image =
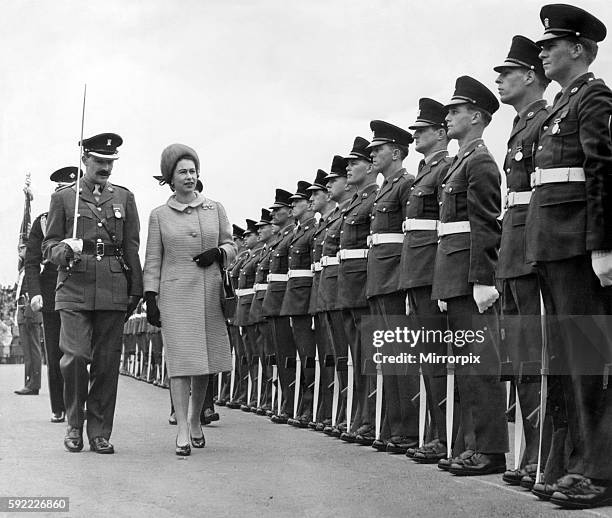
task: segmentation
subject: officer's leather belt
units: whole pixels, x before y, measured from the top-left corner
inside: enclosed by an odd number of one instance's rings
[[[83,240],[83,246],[82,253],[89,255],[95,255],[100,257],[105,256],[114,256],[121,249],[113,244],[106,243],[89,240]]]
[[[236,289],[235,292],[236,296],[240,297],[243,296],[254,294],[255,292],[254,288],[244,288],[242,289]]]
[[[546,169],[536,168],[535,172],[531,174],[531,186],[533,187],[538,186],[543,184],[554,183],[581,182],[585,182],[585,176],[584,169],[580,167],[567,167],[563,168],[554,168]]]
[[[457,221],[455,222],[448,222],[446,223],[440,222],[438,226],[438,236],[441,237],[447,235],[461,233],[466,233],[470,232],[470,221]]]
[[[340,261],[351,259],[366,259],[368,255],[369,249],[343,249],[338,252],[337,256]]]
[[[314,272],[319,272],[322,270],[322,266],[320,261],[316,262],[311,264],[311,271]]]
[[[321,259],[321,266],[324,267],[335,265],[339,265],[339,260],[337,256],[323,256]]]
[[[433,231],[437,230],[438,225],[439,221],[431,219],[426,219],[406,218],[402,225],[402,229],[404,232],[417,231]]]
[[[288,279],[288,274],[284,274],[270,273],[267,277],[267,282],[286,282]]]
[[[508,192],[506,199],[506,207],[509,208],[519,205],[528,205],[531,199],[532,191],[522,191],[514,192]]]
[[[256,291],[263,291],[267,290],[269,284],[265,283],[260,284],[256,283],[255,285],[254,283],[253,290]]]
[[[287,275],[289,279],[294,278],[302,277],[306,278],[315,276],[311,270],[299,269],[290,269]]]
[[[402,244],[404,239],[404,234],[400,233],[378,233],[367,236],[367,243],[369,247],[376,246],[382,244],[389,244],[393,243],[398,244]]]

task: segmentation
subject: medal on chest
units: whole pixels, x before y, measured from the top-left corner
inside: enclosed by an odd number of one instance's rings
[[[519,162],[522,160],[524,156],[522,152],[522,146],[519,146],[514,156],[514,160],[518,162]]]
[[[558,134],[560,132],[560,128],[559,124],[561,121],[560,117],[559,119],[555,119],[551,130],[551,133],[554,135]]]

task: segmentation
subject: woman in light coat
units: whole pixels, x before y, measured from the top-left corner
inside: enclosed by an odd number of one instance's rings
[[[163,178],[175,192],[165,204],[154,209],[150,214],[144,273],[144,286],[148,320],[153,325],[160,327],[167,354],[166,359],[178,427],[176,455],[190,455],[190,444],[197,449],[205,446],[204,436],[200,424],[200,417],[209,375],[231,369],[230,345],[221,305],[222,282],[220,266],[229,264],[236,256],[236,248],[233,242],[231,226],[222,205],[199,194],[196,190],[200,167],[198,155],[191,147],[180,144],[172,144],[162,152],[161,167]]]

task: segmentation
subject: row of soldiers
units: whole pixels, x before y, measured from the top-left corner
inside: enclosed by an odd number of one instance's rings
[[[219,403],[270,416],[271,422],[311,428],[382,451],[405,454],[418,463],[437,463],[440,468],[461,476],[502,473],[505,482],[530,488],[538,497],[568,508],[586,508],[612,503],[612,465],[606,455],[612,439],[612,397],[601,373],[585,375],[578,359],[588,357],[601,367],[610,362],[608,334],[577,344],[560,319],[550,326],[553,316],[611,314],[612,257],[612,92],[588,70],[607,31],[603,23],[586,11],[566,4],[544,5],[540,16],[546,32],[537,42],[515,35],[506,60],[494,68],[500,101],[516,109],[503,166],[508,189],[502,226],[499,222],[502,202],[500,170],[481,137],[500,104],[488,87],[468,76],[458,77],[450,103],[420,98],[416,121],[406,130],[380,120],[371,121],[372,141],[357,136],[349,154],[334,156],[329,175],[319,169],[313,182],[299,181],[295,193],[277,189],[274,203],[235,234],[243,249],[230,270],[239,303],[229,328],[236,361],[235,372]],[[416,374],[369,376],[361,343],[364,319],[375,317],[383,329],[393,329],[393,318],[400,315],[415,328],[434,316],[452,331],[471,329],[477,316],[486,322],[482,343],[471,344],[469,351],[499,365],[511,365],[506,378],[457,367],[456,378],[438,367],[421,365],[421,378]],[[513,379],[525,445],[523,457],[508,471],[505,454],[508,450],[507,397],[504,379]],[[411,144],[423,157],[415,175],[402,165]],[[551,107],[542,95],[552,79],[562,87]],[[455,157],[448,156],[447,145],[454,138],[460,147]],[[511,317],[500,333],[499,316]],[[556,375],[539,377],[554,365]],[[384,179],[380,188],[375,181],[379,173]],[[540,325],[545,312],[549,327]]]

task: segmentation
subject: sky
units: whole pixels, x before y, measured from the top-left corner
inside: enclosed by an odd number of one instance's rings
[[[87,84],[84,137],[103,132],[116,132],[125,139],[110,180],[135,193],[141,224],[141,255],[143,261],[149,213],[169,198],[169,187],[160,187],[151,176],[159,174],[160,155],[165,146],[179,141],[198,151],[205,195],[224,204],[231,221],[244,228],[244,218],[259,219],[260,209],[273,203],[275,187],[295,192],[297,180],[313,181],[318,168],[328,171],[334,154],[347,154],[356,135],[371,139],[370,120],[381,119],[405,128],[415,120],[420,96],[444,101],[451,99],[456,77],[470,74],[496,92],[494,66],[503,62],[515,33],[536,39],[544,31],[538,16],[542,2],[531,0],[455,0],[428,2],[401,0],[242,0],[107,0],[89,3],[78,0],[3,0],[0,27],[0,168],[0,231],[0,285],[14,284],[17,276],[17,244],[24,203],[23,184],[30,172],[33,192],[32,219],[47,209],[54,185],[48,178],[54,170],[78,162],[83,86]],[[483,136],[490,150],[501,165],[514,113],[512,107],[502,106]],[[612,54],[609,40],[603,42],[591,71],[612,82]],[[582,0],[576,4],[598,16],[612,31],[612,2],[599,0]],[[413,173],[421,156],[412,149],[404,166]],[[545,96],[550,102],[559,87],[550,85]]]

